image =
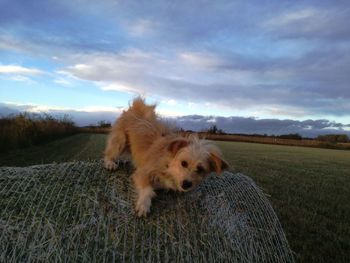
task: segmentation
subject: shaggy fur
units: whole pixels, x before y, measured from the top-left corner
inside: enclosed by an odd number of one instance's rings
[[[185,192],[194,188],[205,178],[208,173],[213,172],[220,174],[223,170],[228,168],[228,163],[224,161],[218,148],[210,143],[203,140],[199,140],[197,136],[192,136],[185,138],[178,135],[173,132],[162,122],[158,119],[155,110],[155,105],[146,105],[143,99],[137,97],[130,108],[124,112],[113,126],[107,142],[104,159],[104,165],[106,169],[111,170],[117,169],[116,159],[125,151],[130,151],[136,169],[132,176],[135,186],[137,194],[136,206],[135,209],[138,216],[146,216],[150,210],[151,200],[155,195],[154,189],[168,189]]]

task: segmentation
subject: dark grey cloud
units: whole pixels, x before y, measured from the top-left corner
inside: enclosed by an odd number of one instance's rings
[[[314,2],[306,1],[303,3],[298,3],[304,6],[297,5],[288,10],[284,10],[277,15],[275,14],[270,16],[270,17],[264,24],[269,33],[273,34],[276,38],[286,38],[290,39],[301,38],[333,41],[340,40],[350,40],[350,28],[344,23],[350,14],[349,3],[346,1],[324,1]]]
[[[12,107],[8,107],[8,105],[1,103],[0,104],[0,118],[3,117],[11,116],[19,114],[21,111]]]
[[[294,133],[298,133],[306,137],[315,137],[324,134],[346,134],[350,135],[349,125],[344,125],[344,124],[331,121],[325,119],[300,121],[288,119],[281,120],[277,119],[261,119],[241,117],[219,117],[209,116],[192,115],[188,116],[182,116],[172,120],[179,126],[187,130],[191,130],[200,131],[205,130],[214,125],[228,133],[249,134],[259,134],[278,135]]]
[[[274,105],[286,111],[288,108],[303,109],[305,114],[328,114],[340,116],[350,115],[350,91],[348,87],[350,72],[350,56],[332,52],[313,53],[299,59],[272,59],[270,64],[257,60],[237,59],[232,61],[218,56],[211,57],[205,53],[192,56],[197,56],[194,61],[183,61],[177,58],[168,61],[153,55],[145,56],[138,54],[120,54],[106,58],[106,54],[100,54],[85,56],[79,60],[87,67],[77,65],[65,70],[77,78],[98,82],[115,83],[115,89],[118,90],[118,83],[123,83],[140,93],[155,94],[167,98],[181,100],[185,98],[193,102],[214,102],[218,105],[222,105],[234,109],[245,109],[259,106]],[[292,111],[290,116],[294,116]]]
[[[23,0],[15,1],[9,1],[5,0],[0,2],[0,40],[9,44],[19,42],[23,45],[22,50],[34,53],[45,53],[50,55],[62,51],[66,53],[79,51],[81,52],[115,50],[116,47],[126,43],[120,28],[116,23],[113,27],[110,19],[105,18],[96,12],[103,6],[108,9],[105,4],[99,3],[92,6],[85,1],[76,0],[72,1],[61,1],[47,0],[27,1]],[[109,38],[118,39],[118,42],[110,43]]]

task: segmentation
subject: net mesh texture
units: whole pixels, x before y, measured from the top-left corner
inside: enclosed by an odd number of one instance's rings
[[[101,160],[87,162],[74,162],[24,167],[0,167],[0,262],[162,262],[294,262],[293,256],[280,223],[269,202],[262,192],[250,178],[238,173],[225,172],[222,176],[211,175],[196,189],[188,193],[160,192],[152,202],[151,213],[147,218],[136,218],[133,206],[135,197],[130,178],[132,167],[126,163],[115,172],[108,172],[103,167]]]

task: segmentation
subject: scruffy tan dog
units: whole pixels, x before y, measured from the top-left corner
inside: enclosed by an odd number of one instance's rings
[[[143,99],[137,97],[130,108],[122,113],[120,117],[113,126],[107,142],[104,159],[104,165],[107,170],[114,170],[118,167],[115,162],[122,152],[129,150],[131,154],[136,169],[132,176],[135,186],[137,194],[136,207],[136,212],[138,216],[146,216],[150,210],[151,200],[155,195],[154,189],[168,189],[185,192],[194,188],[205,178],[208,173],[213,172],[220,174],[224,169],[228,168],[228,164],[222,159],[221,154],[217,147],[203,140],[199,140],[197,136],[191,136],[186,138],[174,133],[161,121],[157,117],[155,110],[155,105],[146,105]]]

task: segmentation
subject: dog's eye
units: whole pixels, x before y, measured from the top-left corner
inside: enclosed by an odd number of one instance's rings
[[[181,164],[184,168],[187,168],[188,167],[188,163],[186,161],[182,161]]]
[[[205,169],[201,166],[199,166],[201,165],[197,166],[197,168],[196,172],[199,173],[204,173],[205,171]]]

